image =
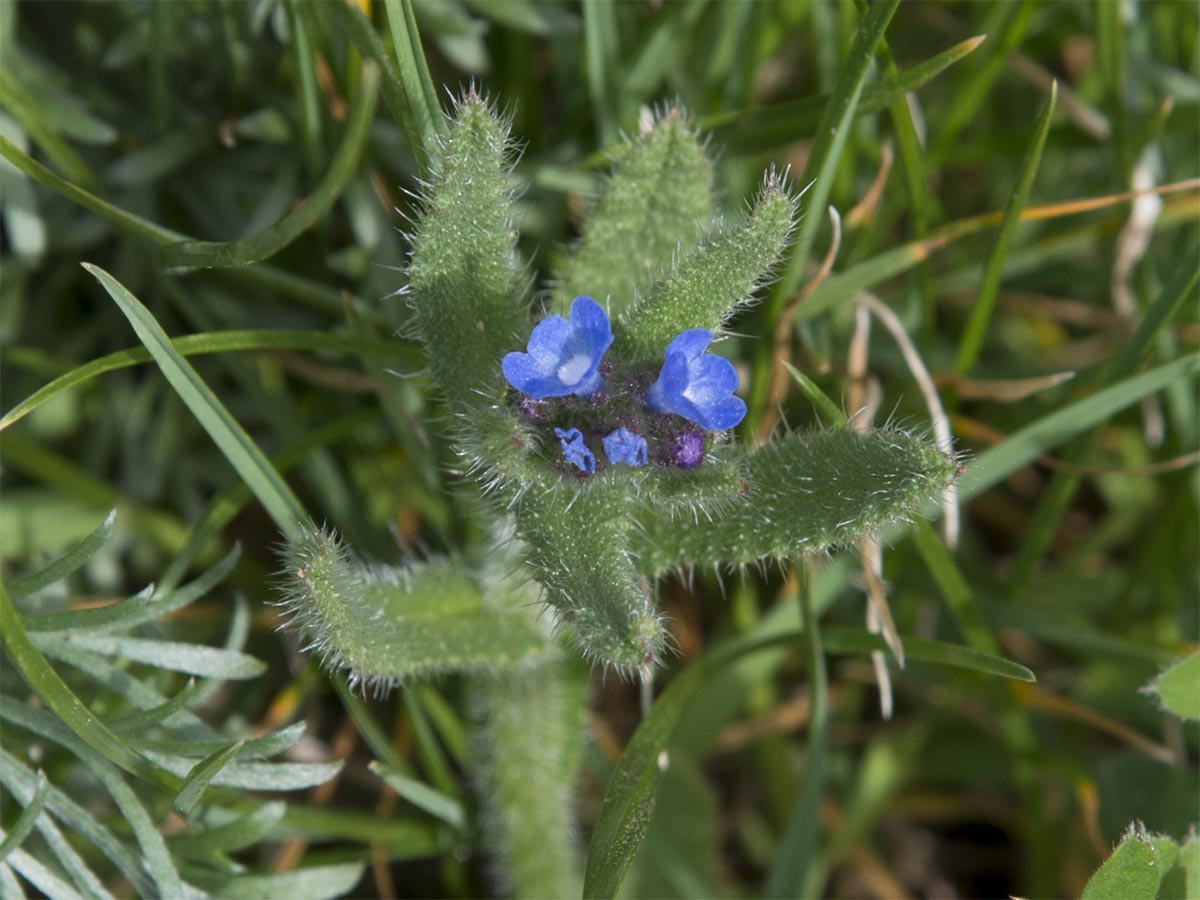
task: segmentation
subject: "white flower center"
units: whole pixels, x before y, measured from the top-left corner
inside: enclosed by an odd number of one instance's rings
[[[560,365],[557,372],[557,377],[563,384],[570,385],[578,383],[589,369],[591,363],[590,354],[576,354]]]

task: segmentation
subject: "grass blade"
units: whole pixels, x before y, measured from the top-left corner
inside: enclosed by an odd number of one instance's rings
[[[998,235],[987,263],[982,283],[960,344],[955,368],[959,374],[967,374],[978,360],[999,290],[1004,264],[1009,252],[1022,211],[1025,207],[1036,175],[1056,105],[1058,87],[1055,82],[1041,115],[1033,140],[1020,167],[1017,183],[1006,204]]]
[[[188,815],[195,806],[205,790],[222,768],[237,756],[245,745],[245,741],[239,740],[229,743],[196,764],[188,774],[172,802],[173,808],[182,815]]]
[[[301,522],[307,517],[299,501],[250,437],[225,408],[191,365],[175,350],[166,334],[146,308],[111,275],[99,268],[85,263],[84,268],[97,278],[125,315],[169,382],[263,505],[285,535],[296,535]]]
[[[145,758],[130,748],[98,719],[69,688],[27,636],[5,587],[0,583],[0,637],[11,661],[31,689],[40,696],[45,705],[84,743],[119,768],[157,784],[173,785],[174,781]]]
[[[39,571],[15,581],[10,589],[10,596],[15,599],[31,594],[66,577],[87,563],[91,558],[111,537],[117,511],[113,509],[95,530],[61,557]]]
[[[38,770],[33,795],[27,803],[7,834],[0,843],[0,862],[4,861],[14,849],[18,848],[34,827],[37,820],[41,814],[48,794],[48,784],[43,773]]]
[[[0,107],[8,111],[19,123],[32,140],[63,173],[66,178],[88,187],[94,187],[97,183],[95,176],[74,149],[54,131],[34,99],[28,95],[21,85],[7,69],[0,65]]]
[[[876,48],[899,4],[899,0],[881,0],[870,6],[846,59],[842,62],[839,76],[818,125],[812,147],[799,183],[805,191],[804,202],[809,209],[822,210],[827,206],[844,146],[851,128]],[[765,304],[763,318],[767,323],[776,321],[789,297],[799,285],[818,229],[823,221],[823,216],[807,215],[802,218],[786,270]],[[751,382],[753,389],[749,404],[748,422],[757,422],[767,399],[772,353],[765,347],[757,356]]]
[[[376,761],[370,764],[370,769],[393,789],[401,798],[445,823],[457,831],[463,828],[465,820],[464,810],[458,801],[422,782],[404,775]]]
[[[981,652],[972,648],[940,641],[909,636],[902,638],[906,660],[924,662],[1027,682],[1036,682],[1036,676],[1031,670],[1020,664],[996,655]],[[825,649],[831,653],[849,653],[864,655],[877,651],[887,651],[887,645],[881,636],[857,629],[830,627],[822,631]]]
[[[380,69],[373,61],[366,61],[362,67],[359,94],[351,110],[344,137],[325,175],[309,196],[301,200],[294,209],[273,225],[244,239],[228,242],[215,242],[186,240],[163,247],[163,262],[171,266],[208,267],[242,266],[269,257],[293,241],[330,209],[356,171],[367,142],[379,94]]]
[[[703,118],[699,124],[718,146],[726,146],[731,155],[765,152],[792,143],[800,135],[817,133],[822,114],[831,102],[831,95],[819,94],[814,96]],[[986,38],[980,36],[965,40],[932,57],[865,87],[854,114],[860,116],[882,111],[924,85],[975,50]]]
[[[399,73],[398,85],[405,95],[404,111],[398,124],[406,136],[420,171],[426,171],[436,151],[437,140],[443,129],[443,117],[421,44],[411,0],[385,0],[386,14]]]
[[[684,710],[713,676],[728,665],[746,654],[795,641],[799,633],[794,629],[778,634],[739,640],[709,654],[681,672],[656,701],[628,744],[610,779],[593,833],[587,861],[583,897],[588,898],[610,898],[615,896],[645,834],[653,807],[657,781],[661,774],[660,759]]]
[[[263,673],[267,667],[261,661],[239,652],[195,644],[118,636],[69,634],[64,637],[39,636],[33,639],[38,646],[64,642],[99,655],[117,657],[127,661],[143,663],[161,669],[199,676],[233,680],[253,678]]]
[[[956,491],[960,500],[965,501],[985,491],[1013,472],[1034,461],[1039,455],[1081,432],[1106,420],[1144,397],[1200,370],[1200,354],[1193,353],[1127,379],[1047,415],[1010,436],[1001,443],[980,454],[957,483]]]
[[[397,339],[377,340],[355,335],[303,330],[246,329],[196,334],[170,339],[171,345],[182,357],[241,351],[285,350],[329,351],[363,355],[374,354],[394,358],[409,345]],[[143,346],[113,352],[87,362],[54,379],[0,417],[0,432],[60,393],[87,382],[99,375],[151,361],[153,357]]]
[[[817,873],[812,863],[818,847],[821,828],[813,824],[820,822],[820,810],[825,784],[825,763],[829,697],[825,652],[812,599],[810,581],[806,564],[802,562],[795,566],[799,579],[799,599],[805,643],[803,648],[810,686],[811,706],[804,777],[777,848],[774,861],[768,874],[765,895],[770,898],[784,898],[819,895],[822,885],[809,883]]]

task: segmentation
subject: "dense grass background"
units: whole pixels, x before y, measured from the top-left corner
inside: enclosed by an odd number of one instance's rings
[[[884,327],[854,344],[856,290],[869,290],[896,313],[935,380],[967,464],[958,548],[941,554],[929,528],[888,535],[882,568],[898,631],[1001,653],[1037,674],[1033,684],[914,662],[892,674],[896,713],[882,719],[871,665],[861,656],[829,655],[828,727],[810,741],[811,687],[798,647],[757,654],[722,671],[684,710],[645,845],[625,885],[631,896],[751,896],[780,886],[771,874],[796,865],[805,891],[833,896],[1075,896],[1132,821],[1181,840],[1197,822],[1197,728],[1161,711],[1141,688],[1200,637],[1197,263],[1200,163],[1200,48],[1196,5],[1183,2],[905,3],[893,15],[842,144],[818,131],[847,106],[845,73],[864,8],[845,2],[426,2],[412,6],[440,104],[473,82],[507,112],[525,153],[515,168],[523,249],[539,288],[570,240],[613,150],[646,105],[678,100],[709,138],[726,212],[737,214],[769,165],[787,166],[800,187],[819,174],[782,287],[737,325],[746,392],[759,400],[745,436],[767,432],[778,408],[793,429],[819,422],[804,393],[762,397],[776,314],[816,270],[832,239],[818,196],[840,209],[843,235],[831,275],[799,305],[788,339],[793,363],[850,412],[878,390],[879,416],[922,428],[929,415],[906,361]],[[237,543],[242,555],[201,600],[135,634],[246,650],[267,666],[200,671],[111,649],[106,669],[70,663],[65,651],[8,643],[1,670],[6,708],[55,706],[25,683],[40,654],[109,726],[152,704],[131,680],[166,698],[186,689],[186,672],[211,676],[180,702],[229,739],[305,722],[290,762],[347,761],[335,779],[287,796],[288,813],[213,856],[175,837],[220,822],[171,812],[171,788],[142,771],[126,778],[186,879],[216,885],[234,863],[253,876],[356,862],[297,883],[240,881],[237,890],[469,897],[495,890],[477,831],[461,684],[452,677],[365,701],[338,689],[276,628],[277,528],[144,352],[122,312],[80,262],[106,269],[153,313],[227,409],[276,463],[313,518],[336,527],[361,553],[384,562],[464,547],[474,528],[425,379],[392,377],[423,368],[419,347],[404,339],[405,220],[415,209],[423,125],[405,96],[419,85],[396,23],[406,3],[363,3],[370,26],[339,2],[0,3],[0,131],[5,137],[2,179],[0,554],[9,588],[86,537],[116,507],[111,537],[85,564],[17,600],[20,618],[99,606],[157,582],[161,592],[208,571]],[[664,680],[796,601],[796,578],[756,571],[665,582],[660,593],[680,651]],[[15,713],[0,723],[12,765],[44,775],[143,856],[155,841],[94,787],[97,752]],[[586,838],[608,778],[640,716],[636,685],[594,678],[578,788],[580,832]],[[813,562],[812,588],[826,626],[860,626],[865,588],[855,552]],[[397,797],[366,765],[385,758],[466,810],[465,824]],[[146,893],[90,842],[70,841],[114,894]],[[0,772],[0,827],[17,832],[31,785]],[[71,878],[55,839],[36,829],[20,850]],[[227,787],[212,803],[242,813],[260,808],[256,793]],[[913,67],[982,34],[938,75]],[[824,784],[803,790],[814,751],[824,753]],[[378,90],[359,51],[387,55]],[[900,70],[922,73],[914,95],[891,89]],[[811,827],[800,837],[786,827],[801,801]],[[1161,198],[1113,196],[1167,184]]]

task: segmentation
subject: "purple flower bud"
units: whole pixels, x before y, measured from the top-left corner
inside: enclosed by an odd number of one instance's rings
[[[667,453],[668,460],[677,467],[684,469],[691,469],[700,463],[703,457],[704,445],[704,436],[698,431],[688,431],[677,435],[669,445]]]

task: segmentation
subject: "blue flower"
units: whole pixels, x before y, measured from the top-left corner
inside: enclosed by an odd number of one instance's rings
[[[638,434],[628,431],[625,427],[621,426],[602,439],[604,451],[610,463],[614,465],[621,463],[632,466],[641,466],[646,464],[648,460],[648,449],[646,440]]]
[[[584,398],[591,395],[603,384],[598,368],[600,360],[613,341],[613,335],[607,315],[602,307],[590,297],[580,296],[573,300],[569,313],[569,321],[558,315],[549,316],[536,325],[529,338],[526,352],[513,352],[506,354],[502,361],[502,370],[507,381],[519,391],[536,398],[558,397],[573,394]]]
[[[690,329],[679,334],[666,348],[664,364],[657,381],[648,389],[649,409],[662,413],[674,413],[712,432],[732,428],[744,418],[747,410],[745,403],[732,394],[739,384],[733,364],[722,357],[704,352],[715,336],[707,329]]]
[[[560,439],[564,457],[569,462],[584,472],[591,473],[595,472],[595,458],[584,442],[582,434],[579,429],[573,428],[566,430],[559,428],[555,428],[555,433]]]

